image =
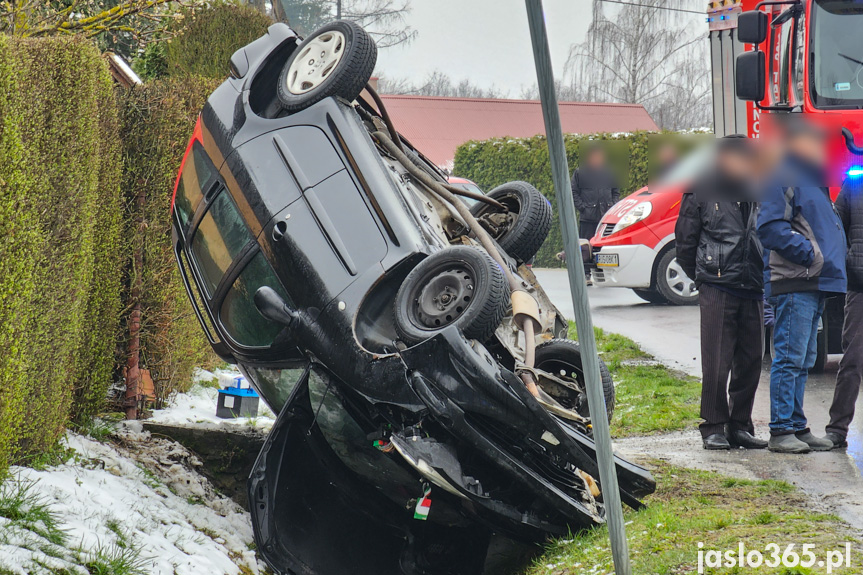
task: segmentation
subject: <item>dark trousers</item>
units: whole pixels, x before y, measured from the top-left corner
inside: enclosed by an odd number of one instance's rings
[[[849,289],[846,295],[842,341],[844,355],[840,361],[833,401],[830,410],[830,422],[826,427],[826,431],[836,433],[843,437],[847,436],[849,427],[854,415],[856,402],[863,374],[863,293]]]
[[[727,424],[729,431],[743,430],[754,434],[754,428],[751,417],[755,395],[760,377],[764,338],[763,315],[763,300],[741,298],[703,283],[698,290],[701,316],[702,383],[701,416],[705,421],[699,426],[703,437],[718,433],[724,433]]]
[[[592,239],[595,234],[599,224],[599,222],[593,221],[579,220],[579,238],[588,240]]]

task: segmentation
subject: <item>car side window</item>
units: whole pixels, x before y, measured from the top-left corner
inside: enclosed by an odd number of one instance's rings
[[[186,160],[178,185],[174,207],[179,217],[182,229],[187,226],[204,195],[208,183],[215,173],[215,168],[203,149],[200,143],[196,141],[192,144],[192,149]]]
[[[220,281],[234,259],[254,238],[245,223],[230,194],[223,190],[215,197],[194,233],[191,243],[191,250],[201,274],[208,296],[213,296]]]
[[[261,286],[268,286],[275,290],[286,303],[290,301],[273,270],[261,252],[258,252],[236,278],[228,291],[221,305],[220,320],[222,327],[235,342],[246,347],[267,347],[273,344],[284,326],[264,318],[255,306],[254,295]]]
[[[261,394],[276,414],[281,412],[294,389],[302,380],[306,372],[306,366],[286,368],[257,367],[243,366]]]

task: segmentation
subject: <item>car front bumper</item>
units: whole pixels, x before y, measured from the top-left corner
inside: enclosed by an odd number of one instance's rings
[[[654,266],[658,253],[646,245],[619,245],[594,248],[592,261],[597,262],[597,255],[617,255],[618,266],[602,266],[594,264],[591,271],[594,287],[620,287],[640,289],[650,288]]]

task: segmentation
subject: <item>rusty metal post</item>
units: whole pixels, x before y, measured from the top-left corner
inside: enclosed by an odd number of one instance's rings
[[[128,326],[128,341],[126,371],[125,378],[126,386],[124,406],[127,420],[137,419],[140,400],[141,374],[140,365],[140,336],[142,312],[143,278],[144,255],[143,234],[146,229],[144,210],[146,203],[146,193],[142,182],[139,188],[135,205],[138,212],[135,219],[136,225],[134,231],[136,235],[132,260],[130,298],[132,305]]]
[[[569,182],[569,173],[545,25],[542,0],[525,0],[529,24],[552,172],[564,245],[572,299],[582,357],[601,484],[616,575],[632,575],[620,495],[603,392],[596,344],[586,287],[584,271],[578,239],[575,209]]]

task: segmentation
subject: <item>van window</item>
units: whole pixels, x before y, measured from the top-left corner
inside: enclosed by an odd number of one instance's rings
[[[223,275],[239,252],[254,239],[242,218],[239,211],[230,195],[224,189],[217,194],[194,234],[191,244],[191,250],[199,269],[209,296],[212,297]]]
[[[221,307],[220,321],[227,334],[238,344],[248,347],[267,347],[272,345],[284,326],[266,319],[260,313],[254,303],[254,296],[259,287],[266,286],[273,288],[288,304],[290,300],[279,282],[273,270],[261,252],[258,252],[238,276],[227,293]]]
[[[185,228],[203,197],[205,188],[216,170],[200,143],[195,141],[192,146],[192,150],[186,160],[178,185],[174,206],[180,220],[181,227]]]

